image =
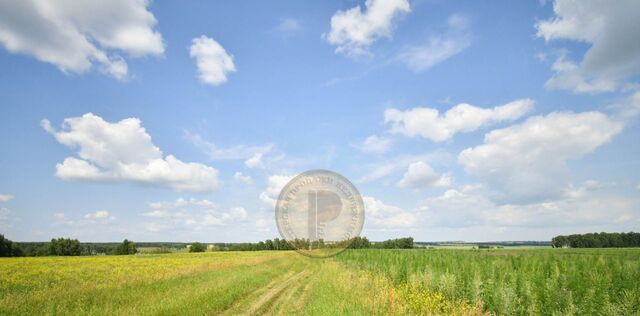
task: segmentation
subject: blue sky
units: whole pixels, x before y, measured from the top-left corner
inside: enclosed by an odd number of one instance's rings
[[[352,180],[365,198],[366,216],[364,234],[375,240],[411,235],[419,240],[547,240],[558,234],[598,231],[637,231],[640,224],[640,145],[638,74],[640,70],[639,5],[633,0],[604,5],[596,1],[571,2],[505,1],[346,1],[210,2],[114,1],[102,7],[97,3],[48,5],[46,1],[0,4],[0,174],[0,232],[12,240],[29,241],[69,235],[85,241],[115,241],[128,238],[138,241],[252,241],[276,237],[272,200],[290,177],[308,169],[329,168]]]

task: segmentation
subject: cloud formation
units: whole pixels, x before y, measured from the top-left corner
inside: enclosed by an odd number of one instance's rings
[[[92,213],[85,214],[84,217],[85,219],[92,220],[100,220],[111,219],[115,219],[115,217],[110,215],[110,213],[108,211],[104,210],[99,210],[101,211],[96,211]]]
[[[201,150],[213,160],[245,160],[253,156],[258,153],[264,154],[270,152],[275,146],[272,144],[256,145],[254,146],[241,144],[225,148],[226,147],[221,147],[212,142],[205,140],[201,135],[187,131],[185,134],[185,138],[194,145]]]
[[[373,197],[363,196],[363,200],[365,208],[365,214],[366,218],[365,225],[365,229],[384,230],[404,229],[414,227],[417,223],[417,217],[413,213],[406,211],[399,207],[386,204],[382,201]]]
[[[565,112],[554,112],[545,116],[536,116],[528,118],[525,122],[502,129],[494,130],[485,135],[484,144],[463,150],[459,155],[458,160],[467,172],[479,178],[501,193],[500,200],[519,203],[528,203],[558,198],[570,182],[568,161],[580,158],[608,142],[623,129],[623,124],[600,112],[585,112],[581,113]]]
[[[71,148],[78,148],[77,157],[67,157],[63,162],[56,165],[56,176],[66,180],[99,181],[130,181],[150,185],[154,185],[166,187],[179,191],[205,192],[214,190],[219,186],[218,171],[214,168],[198,163],[190,163],[184,162],[171,155],[164,157],[162,151],[152,143],[151,137],[141,125],[141,121],[136,118],[127,118],[115,123],[108,122],[90,112],[80,117],[67,118],[63,121],[62,129],[58,131],[53,128],[48,120],[44,119],[41,123],[42,127],[54,136],[59,143]]]
[[[452,181],[451,176],[447,175],[440,175],[429,165],[422,161],[411,163],[402,178],[397,184],[399,187],[406,188],[416,188],[439,187],[446,187],[450,186]]]
[[[361,144],[354,146],[357,148],[366,153],[384,153],[388,151],[393,143],[391,139],[387,137],[381,136],[371,135],[366,138]]]
[[[640,222],[640,215],[637,211],[638,200],[615,196],[592,189],[590,193],[576,197],[563,197],[552,201],[540,202],[528,204],[496,204],[481,192],[467,192],[450,189],[440,196],[428,199],[424,202],[423,211],[421,217],[425,226],[452,228],[475,227],[492,227],[496,229],[503,227],[545,227],[573,227],[619,225],[623,223]]]
[[[233,60],[233,56],[227,53],[225,49],[215,40],[204,35],[201,36],[193,39],[190,48],[190,56],[195,59],[200,80],[205,84],[216,86],[220,85],[228,81],[228,74],[237,71]]]
[[[344,11],[339,10],[331,17],[331,31],[327,34],[323,34],[323,37],[331,44],[336,46],[336,53],[341,53],[351,56],[356,56],[366,54],[370,45],[380,38],[386,37],[390,38],[394,25],[394,21],[401,15],[410,12],[410,3],[406,0],[366,0],[364,11],[359,5],[348,10]]]
[[[283,18],[279,20],[279,22],[273,30],[283,37],[288,37],[294,35],[302,30],[302,24],[300,20],[293,18],[287,17],[289,18]]]
[[[392,125],[389,131],[393,134],[400,134],[411,137],[420,136],[438,142],[450,140],[456,133],[471,132],[487,126],[501,122],[513,121],[521,117],[530,111],[534,105],[534,101],[530,99],[520,99],[509,103],[491,108],[481,108],[469,104],[463,103],[457,105],[442,114],[436,108],[414,108],[403,111],[393,108],[385,110],[384,115],[384,122]]]
[[[276,203],[281,191],[284,187],[293,177],[288,175],[270,175],[267,180],[267,186],[265,190],[259,194],[259,198],[265,205],[271,207],[275,207]]]
[[[567,57],[566,52],[561,54],[553,65],[554,75],[546,82],[546,87],[553,89],[564,89],[579,93],[595,93],[613,91],[621,87],[625,80],[640,73],[640,38],[638,34],[640,27],[640,19],[637,14],[640,10],[640,2],[633,0],[610,1],[596,0],[573,1],[569,0],[555,0],[554,5],[554,17],[548,20],[541,21],[536,24],[537,36],[543,38],[547,41],[556,40],[572,40],[591,45],[579,63],[572,61]]]
[[[41,61],[56,65],[62,72],[79,73],[87,72],[96,63],[100,65],[103,72],[120,80],[128,78],[128,66],[125,59],[119,54],[123,53],[128,57],[140,57],[150,55],[163,55],[164,45],[161,34],[155,30],[156,20],[154,16],[148,9],[150,2],[143,0],[83,1],[58,1],[54,3],[44,0],[25,0],[23,1],[0,1],[0,41],[9,52],[30,55]]]
[[[190,199],[179,198],[174,201],[162,201],[148,203],[152,210],[140,213],[141,216],[151,219],[151,221],[143,223],[144,229],[149,232],[156,232],[166,230],[200,230],[210,226],[221,226],[239,222],[248,218],[248,212],[242,207],[234,207],[224,211],[219,208],[215,203],[205,199],[200,200],[192,198]]]
[[[468,23],[467,18],[461,15],[452,15],[447,22],[447,30],[442,34],[434,35],[430,36],[424,44],[411,46],[406,48],[398,55],[398,59],[402,62],[406,64],[409,69],[418,72],[424,71],[461,52],[471,45],[471,36],[468,30]]]
[[[253,180],[250,175],[245,175],[241,172],[235,172],[234,176],[233,177],[235,181],[248,185],[252,185],[253,184]]]
[[[9,194],[0,194],[0,202],[7,202],[15,198],[14,197],[14,196]]]

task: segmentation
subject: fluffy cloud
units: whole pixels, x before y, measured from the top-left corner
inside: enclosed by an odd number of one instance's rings
[[[229,55],[223,47],[215,40],[202,35],[198,38],[193,38],[190,50],[190,56],[196,59],[196,62],[200,80],[204,83],[214,86],[217,86],[226,82],[228,73],[237,71],[233,61],[233,56]]]
[[[88,113],[80,117],[66,118],[62,125],[62,130],[56,131],[46,119],[42,121],[42,127],[54,136],[58,142],[71,148],[78,148],[78,153],[79,158],[69,157],[56,166],[56,176],[66,180],[103,181],[131,181],[140,183],[167,187],[180,191],[188,191],[203,192],[213,190],[219,186],[218,171],[211,167],[197,163],[189,163],[183,162],[171,155],[164,157],[162,151],[152,143],[150,136],[141,125],[141,121],[136,118],[128,118],[115,123],[106,122],[101,117]]]
[[[387,152],[390,148],[392,144],[392,140],[387,137],[382,137],[374,135],[371,135],[364,140],[362,144],[355,145],[355,147],[366,153],[383,153]]]
[[[365,208],[365,213],[366,219],[365,224],[367,229],[393,230],[391,229],[404,229],[414,227],[417,223],[417,217],[412,213],[406,211],[396,206],[386,204],[380,200],[367,196],[363,196],[363,200]]]
[[[406,64],[410,69],[418,72],[426,70],[443,61],[461,52],[471,44],[471,37],[467,29],[468,22],[465,16],[457,15],[452,15],[448,21],[448,29],[443,34],[431,36],[426,43],[419,45],[406,48],[398,55],[398,59]]]
[[[87,71],[96,63],[101,65],[102,71],[118,79],[126,79],[128,72],[126,61],[118,53],[122,52],[132,57],[139,57],[149,55],[161,55],[165,52],[161,34],[155,30],[156,20],[153,14],[147,10],[150,1],[141,0],[85,1],[62,0],[54,3],[44,0],[25,0],[23,1],[0,1],[0,41],[9,52],[30,55],[41,61],[55,65],[64,72],[83,73]]]
[[[408,169],[401,180],[397,183],[399,187],[417,188],[434,187],[445,187],[450,186],[452,181],[450,175],[440,175],[435,172],[431,166],[422,161],[418,161],[409,165]]]
[[[253,184],[253,180],[249,175],[245,175],[240,172],[235,172],[234,176],[233,177],[235,181],[245,184],[249,185]]]
[[[638,201],[614,196],[601,192],[596,192],[596,188],[590,188],[590,194],[574,197],[563,197],[557,200],[522,205],[518,204],[509,204],[497,205],[480,192],[463,192],[455,190],[449,190],[441,196],[428,199],[424,202],[422,217],[426,226],[455,228],[481,226],[492,227],[496,230],[500,227],[567,227],[619,225],[625,223],[640,222],[640,215],[637,210]]]
[[[0,202],[7,202],[15,198],[14,197],[14,196],[9,194],[0,194]]]
[[[565,54],[561,55],[553,65],[554,75],[546,84],[548,88],[567,89],[579,93],[593,93],[616,90],[624,80],[640,73],[640,39],[637,31],[640,27],[640,20],[637,14],[640,10],[640,2],[633,0],[610,1],[596,0],[575,1],[569,0],[558,0],[554,2],[555,16],[551,19],[536,23],[537,35],[548,41],[559,39],[567,39],[590,44],[590,47],[579,64],[567,59]]]
[[[448,140],[458,133],[465,132],[470,132],[496,123],[516,120],[527,113],[532,109],[534,104],[533,100],[527,99],[521,99],[509,103],[491,108],[481,108],[464,103],[455,106],[441,115],[437,109],[431,108],[415,108],[404,111],[396,109],[387,109],[384,114],[385,122],[392,125],[390,132],[394,134],[401,134],[412,137],[419,136],[430,139],[437,142]]]
[[[231,208],[228,213],[226,213],[229,218],[232,219],[237,220],[235,219],[241,220],[246,219],[248,215],[246,209],[245,209],[241,207],[233,207],[235,208]]]
[[[220,209],[215,203],[205,199],[200,200],[192,198],[188,200],[183,198],[179,198],[172,202],[159,201],[148,204],[153,209],[139,214],[142,216],[152,219],[154,221],[144,223],[143,226],[148,232],[156,232],[169,229],[199,230],[209,226],[217,226],[233,224],[247,219],[248,213],[243,207],[235,207],[225,211]]]
[[[439,150],[437,150],[429,154],[409,155],[402,155],[391,157],[385,160],[369,164],[365,164],[360,167],[365,170],[365,175],[357,180],[359,182],[367,182],[384,178],[405,170],[409,165],[418,161],[422,161],[428,163],[447,163],[456,159],[454,156],[447,152]]]
[[[410,12],[410,3],[406,0],[366,0],[364,12],[359,5],[346,11],[338,11],[331,17],[331,32],[322,36],[331,44],[337,46],[336,52],[354,56],[365,54],[369,46],[378,39],[384,37],[390,37],[393,29],[394,20],[402,14]]]
[[[267,187],[264,191],[260,193],[259,198],[264,204],[271,207],[275,206],[281,191],[284,187],[293,177],[286,175],[270,175],[267,180]]]
[[[623,129],[623,124],[614,120],[600,112],[575,113],[571,112],[555,112],[545,116],[530,117],[524,123],[492,131],[485,135],[484,144],[463,150],[457,158],[468,173],[477,176],[502,193],[501,200],[517,202],[530,202],[557,198],[567,186],[569,181],[569,169],[566,161],[580,158],[608,142]]]

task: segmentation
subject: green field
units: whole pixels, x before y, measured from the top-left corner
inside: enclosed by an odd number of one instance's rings
[[[195,253],[145,254],[130,256],[39,257],[0,258],[0,314],[92,314],[107,315],[118,314],[143,315],[262,314],[359,315],[382,314],[563,314],[640,315],[640,249],[507,249],[485,250],[420,249],[416,250],[351,250],[329,259],[311,259],[290,251],[225,252]]]

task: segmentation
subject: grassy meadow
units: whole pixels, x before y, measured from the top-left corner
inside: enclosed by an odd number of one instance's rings
[[[360,315],[382,314],[523,315],[640,315],[640,249],[506,249],[485,250],[447,249],[384,250],[380,249],[350,250],[328,259],[311,259],[291,251],[268,251],[142,254],[129,256],[35,257],[0,258],[0,314],[32,315],[36,314],[147,315],[257,314]]]

